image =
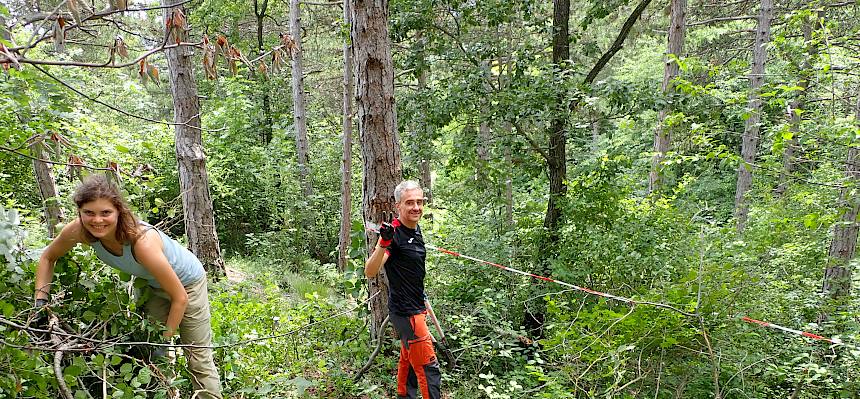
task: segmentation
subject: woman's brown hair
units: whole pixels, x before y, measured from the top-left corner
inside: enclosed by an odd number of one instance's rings
[[[73,196],[73,200],[78,208],[79,217],[80,219],[80,209],[84,204],[101,199],[106,199],[117,209],[118,213],[117,226],[115,234],[115,238],[121,243],[134,243],[139,237],[139,222],[136,216],[131,212],[130,208],[123,197],[118,187],[107,178],[104,174],[96,173],[85,178],[81,184],[77,187]],[[88,242],[94,242],[98,239],[92,235],[86,228],[83,228],[84,234]]]

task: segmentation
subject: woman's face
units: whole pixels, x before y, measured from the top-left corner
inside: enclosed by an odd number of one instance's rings
[[[79,209],[82,225],[93,236],[98,239],[106,237],[115,237],[119,212],[108,199],[98,199],[84,204]]]

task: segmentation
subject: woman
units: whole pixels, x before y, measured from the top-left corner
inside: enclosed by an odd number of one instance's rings
[[[211,330],[206,275],[201,263],[190,251],[152,226],[139,222],[121,195],[117,186],[110,182],[105,175],[96,174],[88,177],[75,191],[73,199],[78,209],[78,218],[68,223],[44,251],[39,262],[35,280],[36,291],[35,298],[37,308],[47,303],[55,262],[79,243],[92,246],[99,259],[111,266],[148,281],[155,293],[144,307],[150,316],[165,324],[164,338],[172,337],[179,330],[181,344],[209,346],[212,334]],[[210,348],[184,348],[194,388],[200,398],[222,398],[220,382]]]

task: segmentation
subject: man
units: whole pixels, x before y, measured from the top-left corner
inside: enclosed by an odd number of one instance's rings
[[[424,197],[423,191],[417,182],[407,180],[398,184],[394,191],[395,205],[398,217],[389,223],[383,223],[377,245],[365,265],[365,273],[367,277],[375,277],[384,264],[389,284],[389,304],[390,320],[401,337],[401,349],[397,377],[397,398],[416,398],[419,387],[424,399],[440,399],[441,375],[439,365],[434,352],[432,340],[426,321],[426,315],[424,287],[426,250],[418,223],[423,213]]]

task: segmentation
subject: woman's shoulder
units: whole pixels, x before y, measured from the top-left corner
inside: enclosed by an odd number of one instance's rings
[[[67,240],[72,241],[76,243],[90,244],[87,238],[79,218],[75,218],[65,225],[62,229],[58,237]]]

